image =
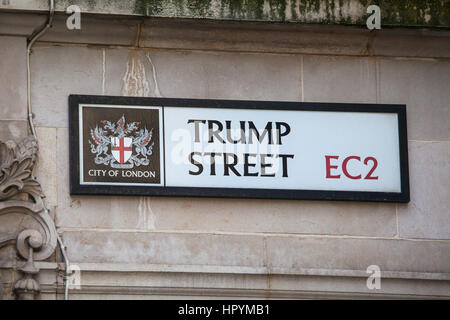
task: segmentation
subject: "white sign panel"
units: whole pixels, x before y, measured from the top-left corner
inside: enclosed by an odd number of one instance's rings
[[[331,190],[359,191],[400,192],[401,186],[397,114],[342,112],[251,110],[236,110],[166,107],[164,112],[165,118],[165,134],[166,186],[235,188],[282,189]]]

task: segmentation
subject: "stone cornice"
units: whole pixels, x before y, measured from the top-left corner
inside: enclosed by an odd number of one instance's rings
[[[369,290],[366,286],[368,274],[363,270],[339,270],[311,269],[283,270],[270,270],[263,268],[193,265],[150,265],[99,263],[74,263],[80,268],[80,288],[71,288],[71,297],[78,299],[92,298],[101,295],[108,297],[119,296],[143,297],[147,296],[208,297],[212,296],[224,297],[285,298],[293,299],[310,298],[372,298],[395,299],[404,298],[413,299],[448,298],[450,285],[449,273],[423,273],[382,271],[381,290]],[[41,294],[48,299],[57,292],[62,295],[63,285],[59,278],[55,285],[54,272],[64,268],[56,263],[37,262],[36,266],[41,269],[40,278]],[[8,268],[8,265],[0,265],[0,268]]]
[[[171,50],[194,50],[259,53],[339,55],[350,56],[369,56],[419,58],[450,58],[450,31],[444,30],[409,29],[384,29],[371,32],[364,28],[349,26],[306,25],[294,24],[226,21],[192,20],[186,19],[111,17],[85,16],[82,21],[81,30],[67,30],[66,25],[66,16],[59,14],[55,18],[52,28],[37,43],[47,43],[126,47],[133,48]],[[34,29],[45,21],[46,16],[41,14],[5,13],[0,12],[0,35],[23,36],[28,37]]]

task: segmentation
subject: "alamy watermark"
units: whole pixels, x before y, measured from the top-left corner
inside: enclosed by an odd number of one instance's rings
[[[381,288],[381,270],[379,266],[377,265],[371,265],[367,268],[366,273],[371,275],[367,278],[366,285],[369,290],[380,290]]]
[[[381,10],[379,6],[375,5],[370,5],[367,9],[367,14],[371,14],[368,18],[366,22],[367,28],[370,30],[377,29],[381,29]]]
[[[81,270],[79,266],[77,265],[71,264],[67,266],[67,273],[69,274],[65,280],[67,281],[68,289],[81,289]]]
[[[71,5],[66,9],[66,13],[71,15],[67,18],[66,23],[66,25],[69,30],[80,30],[81,28],[81,10],[79,6],[75,5]]]

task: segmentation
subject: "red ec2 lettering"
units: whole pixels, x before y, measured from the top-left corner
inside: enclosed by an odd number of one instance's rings
[[[342,173],[348,178],[354,180],[364,179],[365,180],[378,180],[378,176],[374,176],[373,174],[376,169],[378,165],[378,160],[374,157],[366,157],[363,163],[367,166],[371,165],[372,166],[370,170],[367,175],[363,179],[361,174],[351,174],[348,170],[348,166],[349,162],[354,161],[362,162],[360,156],[347,156],[342,162]],[[339,160],[339,156],[325,155],[326,169],[326,179],[340,179],[342,175],[338,172],[339,168],[339,164],[337,164],[338,160]]]

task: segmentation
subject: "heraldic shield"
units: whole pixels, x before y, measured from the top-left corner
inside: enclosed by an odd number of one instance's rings
[[[111,148],[112,154],[115,160],[121,164],[125,164],[130,158],[132,154],[132,138],[126,137],[111,137]]]

